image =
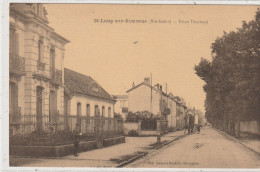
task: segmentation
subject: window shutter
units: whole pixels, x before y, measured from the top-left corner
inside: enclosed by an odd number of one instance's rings
[[[19,33],[15,33],[15,37],[14,35],[15,39],[14,43],[15,42],[14,50],[15,54],[19,56]]]

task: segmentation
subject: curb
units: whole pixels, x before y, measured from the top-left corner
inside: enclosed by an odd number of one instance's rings
[[[235,142],[240,144],[249,150],[253,152],[259,156],[260,156],[260,152],[257,151],[251,148],[245,144],[241,142],[237,139],[220,130],[216,128],[213,128],[216,130],[227,137]]]
[[[115,168],[122,167],[123,167],[143,157],[149,154],[149,152],[152,152],[152,149],[151,151],[145,152],[130,159],[119,164],[115,166]],[[157,148],[154,148],[154,150],[157,150],[167,145],[168,145],[173,142],[182,138],[186,136],[187,135],[183,135],[179,136],[175,138],[174,139],[167,142],[161,145]]]
[[[148,152],[144,152],[146,153],[143,153],[132,158],[119,164],[114,167],[117,167],[115,168],[122,167],[133,162],[138,159],[143,157],[148,154]]]

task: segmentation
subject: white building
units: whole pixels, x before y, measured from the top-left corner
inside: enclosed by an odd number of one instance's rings
[[[89,76],[84,75],[66,68],[64,70],[65,80],[65,84],[66,88],[65,91],[64,100],[65,104],[64,109],[65,114],[70,116],[89,117],[93,117],[96,115],[100,115],[104,117],[110,118],[114,118],[114,107],[115,101],[110,94],[105,91],[100,85]],[[75,128],[77,121],[73,121],[69,124],[71,131]],[[84,123],[80,124],[79,122],[81,128],[83,129],[86,124]]]
[[[127,95],[113,95],[113,96],[116,101],[114,108],[115,112],[116,113],[120,114],[125,121],[126,116],[128,112],[128,99]]]
[[[47,12],[42,4],[22,3],[10,4],[10,21],[9,25],[10,30],[9,45],[9,69],[10,73],[9,90],[9,106],[10,111],[9,115],[10,121],[10,135],[21,134],[27,134],[35,130],[48,130],[50,124],[58,122],[52,117],[58,114],[63,114],[64,104],[63,100],[64,86],[64,54],[65,46],[69,41],[57,33],[48,25]]]
[[[156,115],[159,114],[160,116],[161,112],[161,108],[165,107],[170,109],[170,115],[167,116],[168,126],[171,127],[176,127],[176,101],[174,100],[172,95],[168,95],[162,91],[161,92],[161,88],[158,87],[160,86],[151,86],[150,81],[149,79],[145,78],[144,82],[143,82],[138,85],[134,86],[130,89],[127,91],[128,101],[128,111],[134,113],[140,111],[148,111]]]

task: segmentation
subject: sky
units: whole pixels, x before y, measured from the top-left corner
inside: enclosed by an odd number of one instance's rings
[[[255,14],[257,6],[205,5],[126,5],[82,4],[45,4],[50,25],[59,34],[71,41],[65,47],[65,67],[81,73],[90,76],[95,80],[110,94],[126,94],[126,91],[131,88],[133,81],[136,85],[143,82],[144,77],[148,77],[152,74],[152,79],[153,85],[160,82],[165,92],[167,82],[167,93],[171,92],[175,96],[179,96],[184,98],[188,106],[204,111],[204,106],[205,94],[202,87],[205,83],[195,74],[194,66],[198,64],[201,57],[211,60],[211,51],[210,47],[217,37],[221,37],[224,31],[234,31],[241,26],[243,20],[248,21],[252,20]],[[146,20],[147,23],[115,23],[115,20]],[[157,20],[171,21],[171,24],[167,23],[149,23],[150,19]],[[113,23],[102,22],[94,22],[94,19],[103,20],[113,20]],[[191,20],[198,21],[203,21],[203,23],[191,23]]]

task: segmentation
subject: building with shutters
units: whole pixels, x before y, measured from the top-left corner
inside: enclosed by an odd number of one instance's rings
[[[55,30],[48,25],[47,12],[42,4],[36,4],[28,3],[24,4],[20,3],[18,4],[10,4],[10,21],[9,26],[10,32],[9,43],[9,70],[10,74],[9,85],[9,103],[10,135],[24,134],[28,134],[36,130],[42,130],[47,131],[52,125],[62,128],[62,121],[57,120],[57,115],[63,115],[64,105],[64,56],[65,45],[70,42],[67,39],[55,32]]]

